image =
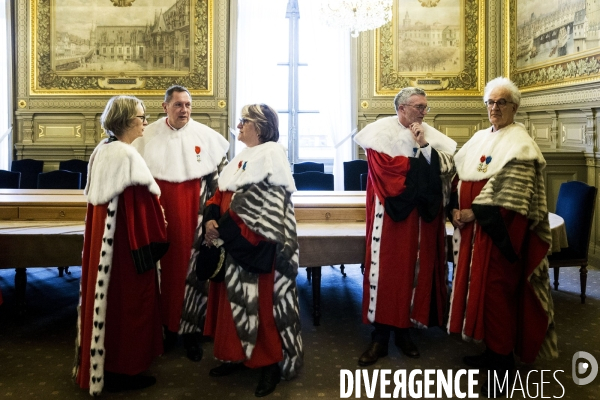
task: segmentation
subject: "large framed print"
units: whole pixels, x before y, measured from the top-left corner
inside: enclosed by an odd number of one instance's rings
[[[572,0],[550,1],[544,0],[506,0],[507,16],[505,30],[509,38],[505,38],[507,59],[504,67],[508,75],[517,85],[524,92],[596,81],[600,78],[600,1]]]
[[[392,96],[405,86],[417,86],[427,90],[428,95],[451,95],[480,96],[483,90],[485,75],[485,2],[476,0],[395,0],[393,6],[394,17],[391,22],[378,29],[375,35],[375,95]]]
[[[185,86],[195,95],[212,95],[213,85],[212,79],[213,15],[213,0],[30,0],[30,44],[30,95],[79,95],[110,94],[116,90],[123,94],[163,94],[165,89],[174,83]]]

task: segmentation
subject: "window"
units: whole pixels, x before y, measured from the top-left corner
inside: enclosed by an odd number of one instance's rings
[[[290,162],[313,161],[325,163],[328,171],[335,171],[334,160],[341,162],[351,159],[351,140],[342,140],[350,136],[352,101],[350,91],[352,84],[350,76],[351,63],[350,54],[350,33],[327,27],[320,20],[320,3],[313,0],[266,0],[258,2],[247,0],[237,0],[237,33],[234,37],[235,66],[235,84],[231,87],[230,132],[234,138],[237,133],[237,122],[242,106],[252,103],[266,103],[278,111],[280,122],[280,143],[287,148]],[[238,152],[245,146],[236,140],[234,149]]]

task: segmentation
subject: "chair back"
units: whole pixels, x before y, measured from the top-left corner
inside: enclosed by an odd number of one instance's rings
[[[569,181],[561,184],[559,191],[556,208],[556,213],[564,219],[567,233],[568,246],[567,250],[571,258],[587,258],[596,198],[597,192],[597,188],[578,181]]]
[[[62,161],[59,164],[59,170],[64,170],[73,172],[77,172],[81,173],[81,188],[85,187],[87,182],[88,166],[88,161],[81,160],[77,159],[70,159],[72,160]]]
[[[37,188],[37,184],[38,174],[43,172],[44,161],[31,159],[24,159],[20,160],[13,160],[11,166],[11,171],[17,172],[21,172],[21,178],[20,189],[33,189]]]
[[[322,163],[308,162],[304,162],[300,163],[294,164],[293,173],[301,173],[313,171],[324,173],[324,164]]]
[[[3,170],[0,170],[0,189],[20,189],[21,173],[19,172],[15,172]]]
[[[44,173],[38,174],[38,189],[81,189],[81,173],[68,171],[57,170]]]
[[[360,175],[368,172],[368,164],[366,160],[352,160],[354,161],[343,162],[344,176],[344,191],[354,191],[365,190],[361,188],[361,182]]]
[[[321,172],[309,171],[310,172],[298,173],[294,173],[293,176],[297,190],[313,190],[334,191],[334,178],[333,174],[326,174]]]

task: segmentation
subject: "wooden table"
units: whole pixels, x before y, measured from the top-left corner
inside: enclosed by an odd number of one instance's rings
[[[15,283],[16,296],[24,305],[27,267],[67,266],[81,265],[86,198],[81,190],[30,190],[0,189],[0,268],[16,268]],[[301,267],[305,267],[310,274],[313,293],[313,315],[315,326],[320,324],[320,301],[321,267],[329,265],[363,264],[365,259],[365,192],[334,192],[304,191],[293,194],[300,252],[299,261]],[[553,235],[553,251],[557,251],[566,246],[566,232],[563,219],[551,213],[550,218]],[[447,222],[447,235],[452,236],[453,227]],[[555,234],[558,245],[558,250],[554,246]]]

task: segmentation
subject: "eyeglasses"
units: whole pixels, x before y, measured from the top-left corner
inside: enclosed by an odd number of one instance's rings
[[[143,123],[144,122],[147,122],[149,117],[151,116],[148,115],[138,115],[140,116],[136,116],[136,117],[141,119]]]
[[[490,100],[484,101],[484,104],[486,104],[488,108],[492,109],[496,104],[498,106],[498,108],[502,108],[506,107],[507,104],[515,104],[512,102],[508,101],[504,99],[499,99],[501,100],[493,101],[495,100]]]
[[[251,122],[249,119],[243,118],[239,118],[239,125],[240,123],[243,127],[246,123]]]
[[[425,112],[429,112],[431,109],[432,108],[424,105],[418,105],[418,106],[407,104],[403,104],[403,105],[412,107],[416,109],[421,113]]]

